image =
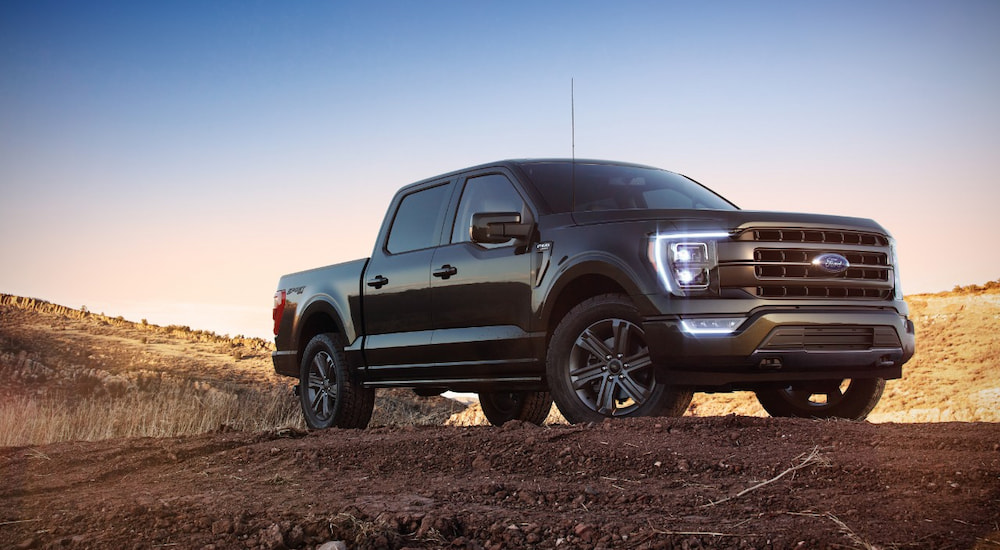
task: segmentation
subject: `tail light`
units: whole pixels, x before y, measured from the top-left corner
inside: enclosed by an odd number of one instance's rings
[[[284,311],[286,302],[286,294],[284,290],[280,290],[275,293],[274,298],[274,304],[272,314],[274,322],[274,326],[273,330],[275,335],[277,336]]]

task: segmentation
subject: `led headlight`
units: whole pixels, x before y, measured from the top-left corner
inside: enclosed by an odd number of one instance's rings
[[[679,296],[685,296],[690,292],[705,291],[711,286],[711,272],[718,264],[715,240],[728,237],[728,232],[704,232],[696,233],[659,234],[651,237],[649,256],[665,288],[670,292]]]

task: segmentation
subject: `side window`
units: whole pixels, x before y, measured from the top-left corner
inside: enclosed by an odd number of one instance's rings
[[[512,184],[503,174],[489,174],[468,179],[462,195],[453,230],[451,242],[456,243],[471,241],[472,216],[477,213],[485,213],[516,212],[521,214],[523,221],[527,221],[530,214],[525,203]],[[511,242],[500,244],[482,245],[490,248],[509,245]]]
[[[394,254],[433,247],[439,244],[441,226],[447,210],[451,186],[446,184],[411,193],[403,198],[392,222],[386,246],[388,252]]]

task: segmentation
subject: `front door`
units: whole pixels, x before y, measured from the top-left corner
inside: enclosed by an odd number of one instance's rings
[[[471,241],[472,216],[477,213],[519,212],[524,222],[532,222],[533,214],[506,174],[498,172],[471,176],[466,179],[450,236],[435,252],[431,264],[431,278],[434,332],[432,345],[442,364],[447,366],[447,377],[457,379],[499,376],[503,378],[537,377],[541,368],[532,348],[532,339],[540,336],[531,334],[532,257],[524,240],[512,240],[498,244],[478,244]]]

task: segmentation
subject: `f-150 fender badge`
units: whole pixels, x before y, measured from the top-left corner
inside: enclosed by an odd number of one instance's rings
[[[829,273],[834,274],[844,273],[850,267],[850,263],[847,258],[839,254],[833,253],[826,253],[816,257],[812,260],[812,264]]]

